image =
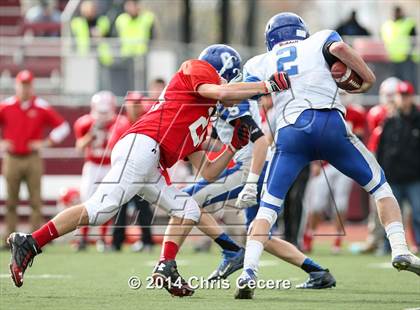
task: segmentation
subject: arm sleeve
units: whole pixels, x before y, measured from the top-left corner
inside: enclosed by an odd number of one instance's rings
[[[327,38],[323,46],[322,51],[324,58],[330,67],[337,61],[338,61],[338,58],[331,54],[329,50],[330,46],[335,42],[339,42],[343,40],[342,39],[339,34],[335,31],[332,31],[330,35]]]
[[[77,119],[74,124],[73,127],[74,134],[76,139],[78,139],[87,134],[88,128],[83,121],[83,117],[78,119]]]
[[[256,123],[253,118],[249,115],[245,115],[239,119],[244,124],[248,126],[250,133],[250,138],[251,142],[254,142],[264,135],[264,134],[260,128]]]

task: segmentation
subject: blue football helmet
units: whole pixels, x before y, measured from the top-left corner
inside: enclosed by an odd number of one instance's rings
[[[216,69],[220,76],[227,80],[228,82],[235,81],[241,79],[241,58],[238,52],[230,46],[222,44],[215,44],[209,46],[200,53],[198,59],[206,61],[210,64]]]
[[[309,31],[305,23],[301,17],[293,13],[287,12],[283,12],[285,13],[280,13],[272,17],[268,22],[266,26],[265,33],[265,43],[269,51],[277,44],[281,42],[295,40],[303,40],[309,37]]]

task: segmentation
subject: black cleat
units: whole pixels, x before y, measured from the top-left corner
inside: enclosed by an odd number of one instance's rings
[[[10,246],[11,254],[11,260],[9,265],[12,279],[16,287],[21,287],[23,284],[23,277],[26,270],[28,266],[32,266],[32,264],[34,257],[42,252],[31,235],[22,233],[13,233],[8,237],[7,242]]]
[[[237,289],[234,296],[235,299],[253,299],[256,286],[257,277],[254,271],[250,269],[247,269],[242,272],[241,276],[237,279]]]
[[[324,289],[334,287],[336,286],[336,281],[335,279],[329,271],[328,269],[322,271],[309,272],[309,277],[307,281],[303,283],[296,286],[297,289]]]
[[[152,274],[153,282],[156,287],[162,287],[166,289],[171,295],[179,297],[189,296],[193,295],[194,291],[183,278],[179,274],[175,260],[166,260],[158,263],[154,269]]]

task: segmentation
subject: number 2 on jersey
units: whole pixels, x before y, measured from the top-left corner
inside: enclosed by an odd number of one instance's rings
[[[297,58],[297,50],[295,46],[290,46],[281,49],[277,51],[276,55],[279,56],[277,61],[278,71],[283,71],[287,72],[289,76],[290,76],[298,74],[298,67],[299,66],[290,64],[295,61]],[[289,69],[284,69],[285,67],[286,65]]]

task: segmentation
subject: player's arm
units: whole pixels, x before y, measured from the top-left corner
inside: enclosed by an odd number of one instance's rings
[[[375,75],[372,71],[367,65],[359,54],[351,47],[343,41],[333,42],[328,45],[328,52],[330,53],[356,72],[362,78],[363,82],[361,88],[350,92],[355,93],[359,93],[366,92],[375,83],[376,79]]]
[[[275,92],[286,90],[290,87],[290,81],[286,72],[276,72],[267,80],[260,82],[243,82],[219,85],[217,84],[202,84],[197,89],[198,93],[203,97],[220,101],[227,106],[231,106],[234,100],[242,100],[254,97],[259,95],[263,95]]]
[[[88,130],[84,124],[84,120],[83,117],[77,120],[74,124],[73,129],[76,139],[75,146],[77,150],[82,151],[93,141],[94,137],[91,130]]]
[[[207,137],[205,141],[202,143],[201,148],[203,150],[210,152],[219,152],[223,149],[224,145],[219,139],[217,131],[215,127],[212,127],[212,131],[210,137]]]
[[[244,123],[241,123],[238,118],[237,120],[234,120],[234,130],[232,140],[223,153],[213,160],[209,160],[206,155],[205,151],[201,151],[195,152],[188,156],[188,158],[192,165],[197,169],[198,173],[205,179],[210,182],[215,181],[227,166],[233,157],[236,152],[249,143],[250,134],[249,129]]]
[[[188,158],[193,167],[197,169],[197,174],[201,175],[205,179],[210,182],[216,181],[218,177],[227,166],[233,157],[235,153],[228,148],[214,160],[209,160],[207,156],[205,151],[198,151],[193,153],[188,156]]]
[[[251,207],[257,204],[257,184],[264,166],[266,160],[269,143],[267,139],[262,131],[252,118],[251,116],[247,115],[241,119],[250,129],[250,139],[254,144],[253,152],[252,157],[250,169],[246,183],[243,189],[239,194],[235,205],[239,208],[246,208]]]

